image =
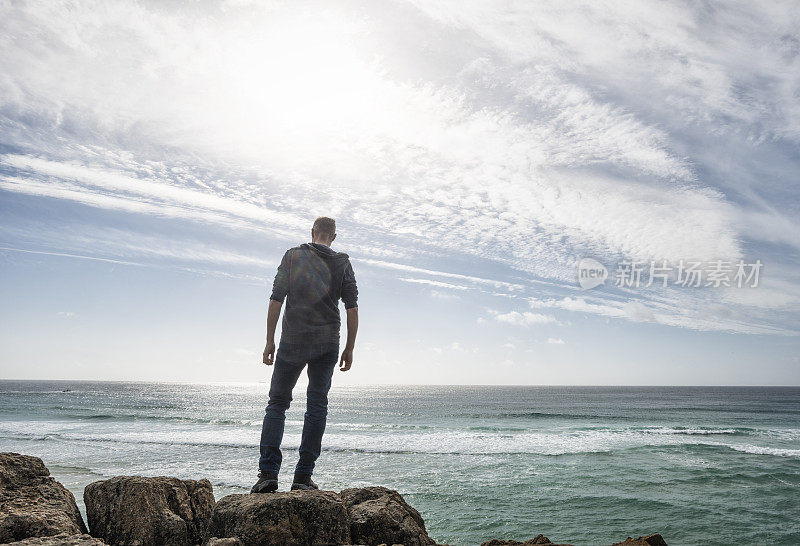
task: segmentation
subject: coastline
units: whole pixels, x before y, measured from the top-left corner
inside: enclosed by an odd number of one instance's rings
[[[0,542],[25,545],[67,546],[76,544],[97,545],[157,545],[298,546],[314,544],[342,545],[361,544],[375,545],[442,546],[429,537],[423,518],[398,492],[382,487],[351,488],[337,492],[320,490],[227,495],[216,502],[208,479],[190,480],[162,477],[121,476],[91,483],[84,489],[83,496],[86,506],[86,522],[78,511],[74,496],[52,477],[41,459],[16,453],[0,453]],[[660,534],[628,538],[611,546],[668,546]],[[552,544],[548,538],[540,534],[525,541],[490,539],[482,542],[482,546]]]

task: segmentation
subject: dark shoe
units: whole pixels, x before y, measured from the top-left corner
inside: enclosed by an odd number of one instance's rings
[[[310,475],[299,474],[295,474],[291,490],[317,490],[318,488],[317,484],[312,481]]]
[[[256,483],[251,489],[251,493],[264,493],[273,492],[278,489],[278,484],[277,475],[269,473],[261,473],[260,471],[258,480]]]

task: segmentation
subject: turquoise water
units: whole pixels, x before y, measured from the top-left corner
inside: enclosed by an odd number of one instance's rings
[[[653,532],[662,533],[670,545],[739,543],[800,544],[800,388],[375,386],[332,388],[329,423],[315,478],[326,489],[378,484],[397,489],[422,513],[432,538],[452,545],[475,544],[490,538],[531,538],[541,532],[553,540],[595,545]],[[266,401],[266,384],[183,385],[173,384],[1,381],[0,386],[0,450],[38,455],[80,501],[86,483],[119,474],[170,475],[185,478],[209,477],[217,497],[247,491],[255,480],[261,419]],[[287,421],[281,489],[288,489],[299,440],[305,395],[299,385]]]

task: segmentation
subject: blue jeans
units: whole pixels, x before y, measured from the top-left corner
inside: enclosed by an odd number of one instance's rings
[[[263,422],[260,444],[259,470],[265,473],[278,473],[282,460],[280,447],[284,431],[285,411],[289,408],[292,397],[292,391],[306,363],[308,377],[307,402],[298,461],[294,472],[311,475],[321,450],[321,443],[326,424],[328,398],[333,372],[338,360],[338,343],[306,344],[292,344],[281,342],[278,348],[271,380],[268,404]]]

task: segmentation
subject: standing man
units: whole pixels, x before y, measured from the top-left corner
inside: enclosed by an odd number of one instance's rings
[[[250,492],[257,493],[276,491],[278,487],[277,477],[282,459],[280,448],[284,430],[285,413],[292,399],[292,391],[303,369],[307,365],[308,384],[307,403],[298,460],[291,489],[319,489],[311,479],[315,463],[321,451],[321,443],[326,423],[328,395],[335,366],[338,360],[341,371],[348,371],[352,365],[354,345],[358,326],[357,288],[354,273],[347,254],[335,252],[330,247],[336,236],[335,220],[320,216],[314,222],[311,233],[312,242],[288,250],[283,257],[275,278],[268,309],[266,347],[263,354],[263,363],[269,366],[274,364],[267,408],[263,423],[260,445],[259,479]],[[347,317],[347,342],[339,357],[340,314],[338,304],[339,299],[343,301]],[[280,344],[275,357],[274,335],[284,298],[286,302]]]

